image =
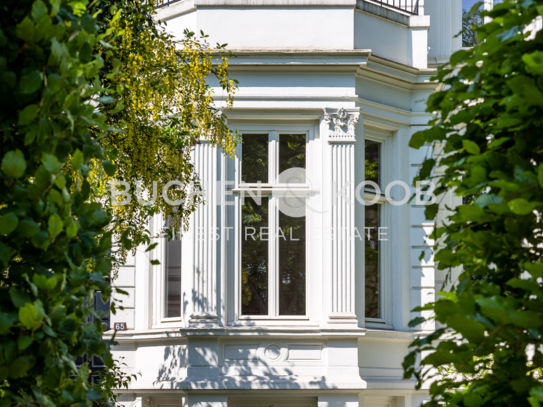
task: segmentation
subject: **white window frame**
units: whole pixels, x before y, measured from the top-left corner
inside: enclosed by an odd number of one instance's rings
[[[153,233],[159,233],[158,237],[153,238],[151,243],[159,243],[151,252],[150,259],[157,259],[161,264],[150,266],[153,273],[153,304],[155,305],[153,311],[153,321],[152,328],[182,328],[182,319],[183,311],[181,302],[181,312],[179,317],[166,317],[165,315],[167,292],[167,255],[168,239],[163,232],[165,225],[162,215],[160,214],[153,217],[151,231]],[[183,292],[182,288],[183,280],[183,256],[181,253],[181,296]]]
[[[268,315],[241,315],[241,241],[242,237],[241,222],[241,197],[243,186],[257,187],[257,184],[241,184],[241,167],[242,147],[241,143],[237,146],[234,164],[234,187],[232,191],[235,197],[235,213],[233,225],[235,233],[234,256],[234,284],[233,291],[228,291],[234,295],[234,314],[230,325],[304,325],[318,326],[318,323],[312,322],[313,317],[312,300],[314,293],[314,277],[311,271],[314,266],[309,253],[314,245],[311,232],[312,222],[319,215],[306,211],[306,315],[300,316],[279,315],[279,287],[277,239],[270,236],[268,243],[269,259]],[[268,134],[269,159],[268,164],[268,184],[261,183],[262,196],[269,195],[269,223],[272,228],[278,226],[278,218],[277,199],[282,196],[290,196],[293,191],[308,198],[319,192],[306,185],[284,185],[272,183],[277,175],[278,168],[279,134],[306,134],[306,170],[308,174],[313,174],[316,157],[310,142],[315,139],[315,126],[302,126],[274,125],[268,126],[256,125],[254,126],[236,126],[236,130],[241,134]],[[253,199],[248,193],[244,193],[244,199]]]
[[[380,296],[379,300],[380,314],[380,318],[374,318],[366,317],[364,312],[365,325],[367,328],[378,329],[394,329],[391,324],[392,318],[391,287],[392,283],[391,279],[390,260],[391,252],[389,244],[379,243],[379,284]],[[363,143],[367,140],[378,142],[381,144],[380,151],[380,174],[379,184],[381,191],[381,195],[376,204],[380,206],[379,212],[380,220],[380,227],[387,227],[387,238],[390,243],[390,229],[391,205],[386,199],[384,194],[386,186],[390,181],[391,166],[391,149],[389,145],[390,132],[373,129],[365,129]],[[365,189],[364,196],[366,200],[372,200],[376,194],[372,194],[370,190]],[[365,279],[364,281],[364,291],[365,289]],[[365,240],[364,242],[364,251],[365,249]],[[363,238],[366,239],[365,233]]]

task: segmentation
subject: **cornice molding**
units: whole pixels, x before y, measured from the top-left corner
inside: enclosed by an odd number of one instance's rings
[[[272,6],[293,7],[307,6],[318,7],[329,7],[333,6],[348,7],[352,7],[356,6],[356,0],[194,0],[194,4],[198,7],[214,7],[218,6],[225,7],[268,7]]]

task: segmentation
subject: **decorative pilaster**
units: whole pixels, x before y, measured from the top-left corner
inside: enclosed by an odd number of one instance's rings
[[[193,258],[193,287],[192,291],[193,311],[188,322],[192,325],[219,325],[217,306],[217,199],[217,149],[211,146],[209,141],[204,140],[196,145],[194,151],[194,170],[199,175],[204,195],[204,203],[199,205],[194,214],[192,227],[194,247]]]
[[[355,205],[354,207],[355,187],[354,183],[355,177],[354,152],[355,146],[355,126],[359,118],[359,108],[324,109],[324,120],[328,126],[328,133],[327,138],[330,145],[331,159],[331,223],[332,235],[330,296],[331,304],[328,324],[341,324],[358,325],[355,310],[355,254],[354,247]]]

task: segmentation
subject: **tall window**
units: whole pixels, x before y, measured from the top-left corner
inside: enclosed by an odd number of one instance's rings
[[[165,257],[166,261],[165,276],[165,288],[164,315],[165,318],[179,318],[181,315],[181,241],[177,237],[167,242],[165,250],[166,250]]]
[[[484,9],[481,6],[475,13],[470,13],[471,9],[479,0],[462,0],[462,47],[472,47],[477,44],[477,40],[475,28],[483,24],[483,20],[479,13]]]
[[[480,14],[482,10],[491,11],[496,4],[503,2],[503,0],[483,0],[483,4],[474,13],[470,13],[473,6],[482,0],[462,0],[462,28],[463,32],[462,37],[462,47],[474,47],[477,43],[477,35],[475,28],[480,26],[490,21],[488,17],[482,18]]]
[[[380,246],[379,234],[380,230],[382,204],[376,203],[365,207],[365,234],[364,238],[365,244],[365,306],[366,318],[381,318],[382,313],[380,307],[381,292],[380,287],[381,283]],[[367,181],[374,181],[380,188],[381,143],[370,140],[365,140],[365,177]],[[368,185],[365,190],[366,201],[372,201],[376,192],[374,188]]]
[[[304,190],[308,189],[305,181],[306,155],[306,133],[295,134],[271,132],[266,134],[244,134],[242,140],[241,175],[243,203],[241,209],[241,315],[246,317],[269,318],[288,316],[306,316],[306,223]],[[261,199],[255,199],[249,195],[256,196],[260,188]]]

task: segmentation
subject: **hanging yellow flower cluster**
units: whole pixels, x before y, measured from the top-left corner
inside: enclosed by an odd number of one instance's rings
[[[96,187],[103,190],[107,181],[126,181],[131,187],[132,200],[128,205],[115,206],[116,232],[125,239],[140,243],[146,232],[148,217],[159,212],[168,220],[173,230],[178,230],[181,225],[187,226],[188,216],[198,203],[199,195],[192,193],[200,188],[191,160],[191,152],[195,144],[205,138],[229,156],[233,156],[238,138],[227,126],[223,110],[232,107],[237,82],[228,78],[228,58],[223,46],[212,50],[203,35],[197,38],[193,32],[185,31],[183,39],[175,40],[160,23],[149,24],[149,8],[143,9],[135,0],[133,13],[112,22],[116,32],[121,33],[113,43],[115,50],[106,62],[117,74],[108,76],[103,82],[110,89],[115,89],[119,96],[107,113],[110,126],[120,130],[100,140],[118,168],[112,179],[96,173]],[[213,100],[213,88],[207,83],[210,77],[216,78],[227,99],[220,105]],[[162,197],[163,186],[172,181],[179,181],[184,185],[169,189],[169,199],[184,201],[177,207],[170,206]],[[156,194],[156,201],[146,206],[137,203],[135,187],[139,184],[149,199]]]

